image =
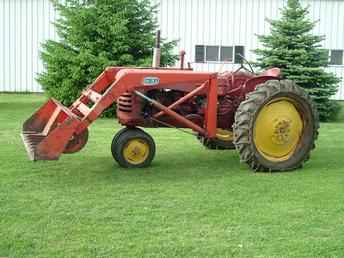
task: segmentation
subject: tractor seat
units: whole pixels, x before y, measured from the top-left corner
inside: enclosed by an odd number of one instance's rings
[[[281,70],[278,68],[272,68],[270,69],[269,69],[259,75],[260,76],[268,76],[279,77],[281,73]]]

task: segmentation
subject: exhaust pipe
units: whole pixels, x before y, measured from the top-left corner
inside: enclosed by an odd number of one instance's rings
[[[155,68],[161,67],[160,66],[160,60],[161,56],[160,47],[160,40],[161,42],[160,35],[160,30],[158,30],[156,34],[156,40],[153,55],[152,67]]]
[[[184,68],[185,56],[186,52],[183,50],[181,50],[180,53],[180,70],[183,70]]]

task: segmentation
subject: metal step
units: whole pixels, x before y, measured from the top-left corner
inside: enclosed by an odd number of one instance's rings
[[[90,111],[90,108],[86,105],[84,103],[80,102],[77,107],[77,110],[82,113],[85,118],[89,113]]]
[[[93,89],[90,89],[86,90],[84,93],[83,91],[83,95],[87,97],[89,99],[94,103],[97,103],[102,97],[102,95],[97,92],[92,90]]]
[[[37,146],[46,136],[40,133],[38,133],[30,131],[25,131],[21,133],[21,137],[23,141],[25,147],[30,160],[36,160],[36,158],[35,151]]]

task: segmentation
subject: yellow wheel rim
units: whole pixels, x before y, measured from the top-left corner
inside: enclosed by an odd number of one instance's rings
[[[284,161],[290,158],[294,153],[300,141],[303,131],[303,120],[294,103],[294,101],[288,98],[278,98],[268,103],[260,110],[255,122],[254,131],[254,142],[257,149],[262,156],[268,160],[273,161]]]
[[[123,154],[124,158],[128,163],[136,165],[144,163],[145,161],[148,157],[150,148],[149,147],[148,143],[142,139],[130,139],[125,145],[123,150]]]

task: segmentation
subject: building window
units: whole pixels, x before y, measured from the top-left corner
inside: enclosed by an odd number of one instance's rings
[[[206,46],[206,61],[213,62],[218,61],[219,59],[219,46]]]
[[[245,55],[244,50],[244,46],[235,46],[235,55],[234,62],[237,63],[241,63],[243,62],[243,58]]]
[[[232,62],[233,60],[233,47],[228,47],[222,46],[221,49],[220,57],[220,61],[225,62]]]
[[[329,63],[331,65],[343,65],[343,50],[330,50]]]
[[[205,46],[201,45],[196,45],[195,50],[195,62],[200,63],[204,63],[205,61]]]
[[[242,62],[242,58],[240,55],[244,56],[244,46],[225,46],[207,45],[209,46],[203,45],[196,45],[195,48],[195,62],[197,63],[212,62],[232,62],[236,63],[240,63]]]

